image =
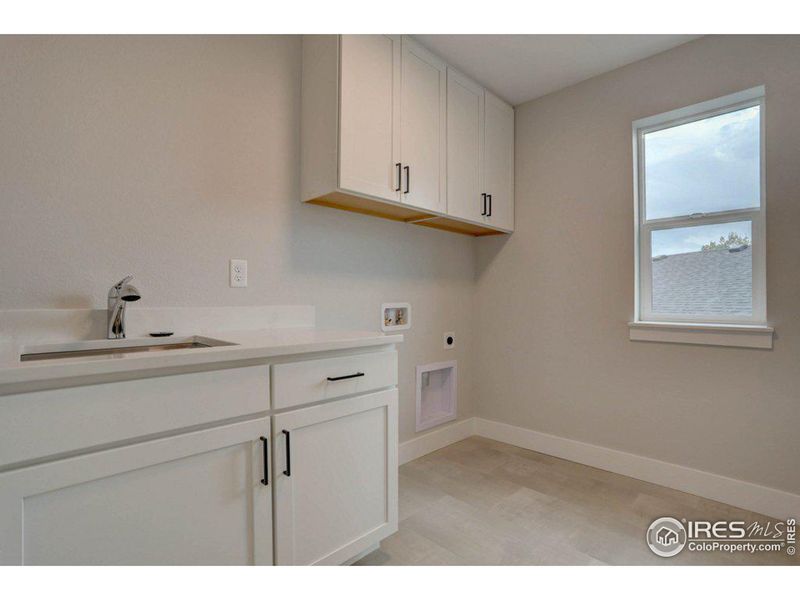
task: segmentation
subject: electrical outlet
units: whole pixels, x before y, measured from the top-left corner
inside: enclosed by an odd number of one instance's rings
[[[230,287],[247,287],[247,260],[243,259],[230,259]]]
[[[444,348],[447,349],[451,349],[455,347],[455,332],[445,332],[443,336]]]

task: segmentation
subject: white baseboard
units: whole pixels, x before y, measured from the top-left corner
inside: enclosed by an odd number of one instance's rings
[[[476,435],[642,480],[781,519],[800,516],[800,495],[679,465],[573,440],[498,422],[475,417],[474,431]]]
[[[475,434],[475,418],[470,418],[444,425],[430,432],[399,444],[399,461],[400,465],[467,438]]]
[[[399,449],[399,463],[403,464],[474,435],[480,436],[656,484],[749,510],[779,519],[800,516],[800,495],[736,479],[646,457],[481,418],[475,417],[455,422],[400,444]]]

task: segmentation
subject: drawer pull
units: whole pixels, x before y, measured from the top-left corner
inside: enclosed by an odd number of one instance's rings
[[[285,436],[286,463],[286,468],[282,473],[287,476],[291,476],[291,467],[290,444],[290,431],[283,429],[282,432]]]
[[[260,482],[265,486],[269,486],[269,472],[268,451],[269,445],[268,438],[261,436],[260,439],[263,443],[263,449],[264,471],[264,478]]]
[[[358,372],[353,374],[336,377],[327,377],[328,382],[329,381],[337,381],[355,378],[359,377],[363,377],[365,374],[362,372]]]

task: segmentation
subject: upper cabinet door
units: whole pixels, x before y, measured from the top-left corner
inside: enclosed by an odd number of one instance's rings
[[[490,195],[487,223],[508,230],[513,230],[514,224],[514,111],[512,107],[490,93],[486,91],[485,98],[484,142],[484,192]]]
[[[399,148],[401,36],[384,35],[342,35],[341,39],[340,88],[340,125],[339,188],[396,202],[399,198]]]
[[[414,206],[444,213],[446,209],[446,64],[409,38],[404,36],[402,44],[401,160],[403,169],[402,176],[401,202]]]
[[[485,208],[483,197],[482,167],[484,123],[484,89],[463,75],[448,67],[447,95],[447,211],[450,215],[478,222],[482,221]]]

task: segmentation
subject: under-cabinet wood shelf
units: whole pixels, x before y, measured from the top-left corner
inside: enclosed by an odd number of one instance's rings
[[[412,207],[369,199],[341,192],[333,192],[322,197],[310,199],[307,203],[339,209],[362,214],[463,234],[478,236],[502,235],[509,232],[462,220],[452,216],[433,214],[421,211]]]

